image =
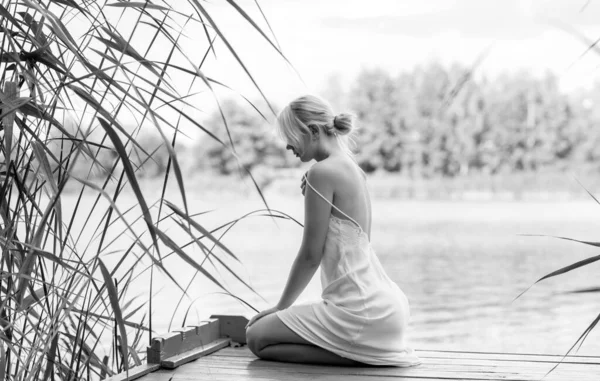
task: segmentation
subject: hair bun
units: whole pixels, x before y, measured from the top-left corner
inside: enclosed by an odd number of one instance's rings
[[[341,135],[345,135],[349,134],[352,130],[354,126],[353,125],[353,118],[351,114],[341,113],[334,117],[333,122],[333,126],[336,131]]]

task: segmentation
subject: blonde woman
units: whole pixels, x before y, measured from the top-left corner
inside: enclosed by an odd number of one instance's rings
[[[352,118],[346,114],[334,115],[330,106],[323,99],[308,95],[294,100],[281,111],[277,119],[278,130],[287,142],[287,148],[303,162],[317,161],[302,179],[302,192],[305,197],[305,217],[302,243],[288,277],[287,283],[277,305],[259,313],[250,320],[246,330],[248,346],[255,355],[265,360],[332,365],[374,365],[413,366],[421,362],[413,350],[406,345],[405,338],[410,313],[407,297],[385,272],[371,246],[371,204],[366,185],[366,177],[352,157],[347,138],[353,130]],[[321,265],[322,300],[314,303],[293,305]]]

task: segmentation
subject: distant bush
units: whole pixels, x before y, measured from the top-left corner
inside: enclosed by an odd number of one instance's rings
[[[242,166],[251,171],[255,169],[263,170],[259,168],[277,168],[296,167],[300,163],[290,152],[285,150],[285,143],[276,135],[274,126],[253,110],[244,105],[238,103],[231,98],[222,102],[221,107],[239,160],[235,157],[232,151],[215,140],[205,136],[199,140],[192,151],[194,168],[204,170],[211,170],[223,175],[239,173]],[[231,147],[230,139],[219,111],[215,111],[206,123],[220,140]]]
[[[594,106],[600,101],[600,87],[568,95],[560,92],[556,75],[548,73],[541,77],[525,72],[501,75],[493,81],[475,77],[469,68],[457,65],[448,68],[432,63],[395,76],[381,69],[362,70],[346,88],[337,80],[328,81],[323,92],[331,97],[338,111],[352,111],[358,116],[358,127],[356,159],[366,172],[380,171],[397,173],[413,178],[428,178],[466,176],[475,173],[489,175],[544,171],[563,171],[576,168],[596,172],[600,166],[600,131],[594,127],[600,120],[600,114]],[[283,143],[274,138],[274,127],[243,105],[230,100],[222,105],[241,164],[251,169],[260,167],[275,168],[298,165],[292,156],[285,154]],[[238,164],[231,153],[214,141],[198,144],[197,167],[225,174],[235,173]],[[215,112],[207,123],[217,128],[218,136],[229,143],[220,113]]]

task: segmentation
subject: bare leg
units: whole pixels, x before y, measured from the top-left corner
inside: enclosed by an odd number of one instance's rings
[[[342,357],[334,353],[314,345],[303,339],[290,329],[278,318],[276,314],[270,314],[255,322],[246,332],[247,336],[248,345],[251,351],[260,358],[266,360],[288,362],[314,364],[348,366],[366,366],[366,364]]]
[[[266,360],[299,363],[326,365],[349,366],[365,366],[365,364],[343,357],[314,345],[296,344],[274,344],[265,347],[259,351],[259,357]]]

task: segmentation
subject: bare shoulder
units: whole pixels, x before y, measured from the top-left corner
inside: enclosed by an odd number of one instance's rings
[[[342,158],[328,158],[313,165],[308,172],[308,178],[311,183],[315,182],[321,186],[324,186],[328,188],[334,188],[348,180],[349,171],[343,170],[349,166]]]
[[[328,159],[325,159],[315,164],[309,169],[307,177],[309,182],[314,186],[324,187],[329,188],[333,188],[336,180],[336,169],[333,162]]]

